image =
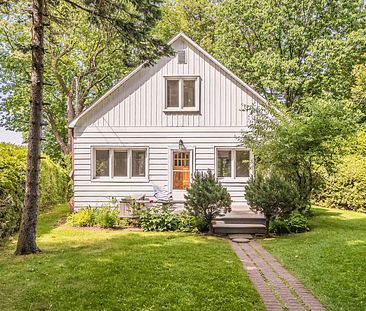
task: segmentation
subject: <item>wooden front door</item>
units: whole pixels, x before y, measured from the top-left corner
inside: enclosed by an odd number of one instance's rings
[[[190,152],[188,151],[173,151],[173,168],[172,172],[173,176],[172,175],[173,183],[173,190],[185,190],[190,187],[190,169],[191,165]]]

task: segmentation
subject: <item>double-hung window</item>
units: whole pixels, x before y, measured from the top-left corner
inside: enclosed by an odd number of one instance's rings
[[[199,111],[199,77],[195,76],[188,76],[186,77],[166,77],[166,99],[165,110],[166,112],[173,111]]]
[[[234,179],[246,178],[250,177],[250,151],[243,149],[232,149],[216,148],[216,175],[219,179],[223,179],[227,178]]]
[[[102,149],[96,148],[94,149],[93,173],[93,179],[114,179],[116,180],[146,178],[147,164],[147,148],[130,148],[124,149],[114,148]]]

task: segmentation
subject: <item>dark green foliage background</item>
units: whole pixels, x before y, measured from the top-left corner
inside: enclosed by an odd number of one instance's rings
[[[3,143],[0,146],[0,238],[3,238],[18,230],[20,221],[22,205],[24,200],[25,184],[26,168],[27,148]],[[41,161],[40,184],[40,198],[39,205],[41,210],[46,208],[51,205],[62,202],[67,202],[70,196],[70,189],[69,178],[66,171],[57,164],[56,164],[46,155]]]

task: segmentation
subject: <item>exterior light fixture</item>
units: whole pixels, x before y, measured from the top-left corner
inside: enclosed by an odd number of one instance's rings
[[[179,142],[179,150],[183,150],[184,148],[184,144],[182,139],[180,139]]]

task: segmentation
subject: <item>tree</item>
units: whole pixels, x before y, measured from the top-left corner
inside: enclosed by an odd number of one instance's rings
[[[231,198],[226,188],[216,181],[215,176],[210,169],[207,173],[201,172],[196,172],[194,175],[193,181],[185,196],[185,207],[189,213],[203,220],[210,233],[213,233],[212,221],[222,212],[226,213],[231,211]]]
[[[307,98],[301,102],[301,111],[295,113],[276,110],[277,114],[273,115],[274,109],[270,113],[260,106],[249,108],[253,118],[249,131],[243,133],[243,143],[251,149],[256,157],[256,163],[257,170],[261,170],[279,173],[287,180],[297,185],[302,205],[309,205],[313,194],[313,190],[317,190],[321,184],[324,170],[331,174],[334,170],[342,155],[346,151],[347,141],[359,128],[358,122],[362,116],[361,112],[353,107],[350,103],[331,99]]]
[[[281,176],[276,173],[270,173],[266,175],[262,173],[257,173],[254,179],[253,176],[245,187],[245,197],[249,205],[251,210],[262,213],[266,219],[266,236],[269,237],[269,226],[271,218],[276,217],[286,217],[293,211],[301,207],[297,188],[292,183],[287,181]]]
[[[30,112],[28,142],[28,152],[26,186],[26,191],[19,237],[17,246],[16,255],[22,255],[39,252],[36,243],[36,231],[38,207],[39,175],[41,142],[43,94],[44,52],[44,15],[52,20],[51,11],[46,10],[46,4],[45,0],[33,0],[32,11],[32,43],[31,45],[32,57],[31,90]],[[144,39],[151,44],[155,44],[161,42],[156,40],[149,40],[149,30],[156,17],[159,10],[155,1],[151,2],[147,0],[136,3],[128,3],[124,1],[114,0],[102,0],[96,3],[88,0],[84,0],[82,4],[74,2],[70,0],[63,0],[71,5],[74,9],[78,9],[88,13],[93,23],[97,24],[101,30],[108,31],[110,26],[120,35],[120,39],[126,39],[123,44],[128,44],[139,42]],[[51,6],[59,2],[50,0],[47,4]],[[103,23],[107,24],[106,28]]]
[[[214,17],[214,12],[216,5],[214,0],[166,0],[162,9],[162,17],[154,29],[154,33],[158,36],[168,40],[181,31],[182,31],[190,37],[201,46],[205,49],[210,50],[213,43],[213,38],[215,22]]]
[[[55,158],[60,158],[62,154],[68,154],[71,150],[71,129],[67,129],[67,124],[119,79],[123,77],[131,68],[144,61],[150,64],[158,57],[167,52],[167,48],[163,43],[150,35],[150,30],[161,15],[157,1],[144,1],[138,6],[134,5],[119,7],[120,1],[102,1],[103,6],[110,8],[112,12],[123,10],[123,18],[115,21],[115,14],[111,15],[112,20],[104,22],[108,17],[104,9],[91,9],[92,5],[80,6],[82,2],[64,1],[48,1],[47,11],[48,17],[48,26],[45,30],[45,48],[47,52],[45,56],[45,97],[44,118],[47,123],[43,131],[43,150]],[[29,75],[26,69],[30,64],[30,54],[26,47],[29,39],[28,30],[30,21],[26,14],[27,1],[23,0],[8,5],[4,8],[0,25],[0,37],[4,44],[0,48],[0,64],[3,73],[0,85],[1,92],[7,96],[0,101],[2,110],[7,112],[2,121],[2,125],[14,130],[27,132],[27,121],[29,117],[29,108],[24,100],[27,96]]]
[[[32,59],[31,82],[29,131],[28,140],[27,172],[26,179],[25,196],[19,235],[16,252],[17,255],[24,255],[39,252],[36,243],[36,229],[38,209],[38,202],[39,182],[40,168],[42,117],[43,93],[43,74],[44,70],[43,66],[44,56],[44,32],[43,34],[44,25],[45,5],[44,0],[33,0],[32,5],[32,39],[31,43]]]
[[[364,63],[366,47],[365,6],[363,0],[351,0],[329,1],[322,0],[306,1],[285,0],[281,1],[269,0],[224,0],[217,7],[215,11],[215,34],[214,55],[246,82],[251,84],[270,101],[279,102],[296,111],[296,105],[305,96],[319,96],[327,94],[339,99],[349,98],[353,81],[352,68],[355,64]]]
[[[355,79],[355,83],[352,88],[352,99],[356,106],[360,108],[366,115],[366,62],[365,64],[361,64],[354,67],[353,71],[353,75]],[[365,117],[362,121],[364,122],[366,121]]]

